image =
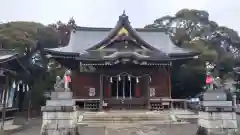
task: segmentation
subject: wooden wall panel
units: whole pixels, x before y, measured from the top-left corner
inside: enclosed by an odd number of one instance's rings
[[[72,90],[75,98],[99,98],[100,92],[100,78],[99,74],[93,73],[73,73],[72,76]],[[95,88],[95,92],[96,92],[95,96],[90,97],[89,94],[89,88]]]
[[[100,92],[100,75],[95,73],[77,73],[73,72],[72,77],[72,90],[74,94],[75,98],[99,98]],[[169,79],[169,74],[167,70],[166,69],[162,69],[162,70],[155,72],[151,74],[151,82],[149,82],[149,88],[155,88],[155,96],[156,98],[161,97],[169,97],[171,96],[170,89],[171,89]],[[139,78],[139,84],[138,84],[140,88],[140,97],[147,97],[148,93],[149,95],[147,83],[148,83],[148,77],[146,76],[144,77]],[[104,97],[108,97],[108,94],[106,93],[106,89],[110,86],[108,86],[109,82],[105,76],[103,79],[103,95]],[[89,88],[95,88],[96,94],[94,97],[90,97],[89,94]],[[151,97],[149,98],[153,98],[155,97]]]
[[[103,97],[111,97],[111,92],[110,85],[109,81],[110,83],[109,77],[103,76]]]
[[[155,97],[170,97],[171,96],[170,94],[169,79],[169,73],[164,69],[162,69],[162,70],[155,73],[151,75],[151,80],[149,88],[155,88]],[[150,97],[150,98],[154,98],[154,97]]]

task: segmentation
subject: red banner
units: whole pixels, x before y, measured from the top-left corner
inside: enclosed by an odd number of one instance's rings
[[[136,97],[140,97],[140,89],[138,87],[137,85],[135,93],[136,95]]]
[[[111,96],[111,86],[110,83],[106,89],[106,96],[109,97]]]

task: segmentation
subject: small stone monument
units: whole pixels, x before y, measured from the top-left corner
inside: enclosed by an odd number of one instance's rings
[[[51,100],[47,100],[46,104],[47,105],[42,107],[43,117],[41,132],[42,135],[77,135],[77,113],[76,109],[75,102],[72,98],[73,94],[68,87],[68,84],[66,84],[65,78],[61,79],[58,75],[56,78],[56,83],[54,86],[55,91],[51,93]],[[64,76],[65,77],[66,75],[70,75],[70,71],[67,71]]]

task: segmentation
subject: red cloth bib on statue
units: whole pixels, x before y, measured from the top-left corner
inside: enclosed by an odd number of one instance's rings
[[[211,76],[207,76],[206,79],[206,84],[209,84],[213,82],[213,77]]]
[[[69,76],[65,76],[65,81],[67,82],[71,82],[71,77]]]

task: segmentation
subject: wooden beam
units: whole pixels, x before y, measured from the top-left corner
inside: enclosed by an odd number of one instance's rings
[[[147,101],[148,99],[147,103],[147,107],[150,111],[151,108],[150,99],[150,82],[151,84],[150,79],[148,76],[147,83]],[[150,77],[151,77],[151,76],[150,75]],[[151,80],[152,80],[152,79],[151,78]]]
[[[171,97],[172,88],[171,85],[171,79],[170,66],[168,66],[168,81],[169,95],[170,99]]]
[[[100,73],[100,98],[99,109],[102,110],[103,104],[103,78],[102,80],[103,77]]]

